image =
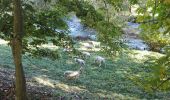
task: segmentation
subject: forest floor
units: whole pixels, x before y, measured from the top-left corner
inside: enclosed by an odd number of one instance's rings
[[[130,78],[133,74],[137,74],[140,72],[146,72],[145,66],[147,61],[151,58],[158,58],[164,55],[155,52],[134,50],[124,50],[122,54],[116,57],[112,58],[107,57],[104,53],[97,51],[98,49],[88,50],[92,55],[90,58],[85,60],[86,64],[82,73],[77,80],[65,80],[63,72],[69,70],[76,70],[80,68],[74,61],[73,56],[76,56],[71,53],[67,53],[59,50],[60,54],[60,58],[55,60],[51,60],[47,58],[35,58],[23,55],[23,65],[26,76],[27,89],[29,100],[37,100],[46,98],[46,100],[50,99],[51,100],[101,100],[105,99],[118,100],[135,100],[148,99],[152,99],[169,100],[170,96],[168,92],[158,92],[153,94],[145,92],[142,88],[138,87]],[[14,66],[11,51],[9,46],[2,44],[0,44],[0,98],[1,100],[14,98]],[[93,64],[94,58],[97,54],[106,58],[106,66],[103,65],[99,67]]]

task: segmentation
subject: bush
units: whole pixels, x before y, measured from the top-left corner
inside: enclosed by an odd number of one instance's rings
[[[150,50],[160,52],[160,50],[164,47],[168,45],[170,45],[170,37],[169,39],[170,35],[168,34],[164,34],[164,33],[159,30],[161,29],[155,29],[157,28],[156,25],[150,25],[145,24],[142,26],[141,24],[142,29],[143,29],[140,35],[141,38],[149,45],[150,49]]]
[[[151,59],[146,62],[145,63],[146,67],[145,65],[145,70],[144,72],[140,72],[136,75],[133,75],[131,78],[134,82],[135,83],[146,91],[148,92],[165,91],[169,91],[170,89],[170,65],[169,67],[170,63],[170,49],[166,48],[166,55],[161,57],[162,58],[156,59]]]

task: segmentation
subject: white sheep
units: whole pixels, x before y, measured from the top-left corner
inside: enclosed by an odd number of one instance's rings
[[[82,71],[83,67],[82,66],[79,70],[75,71],[66,71],[64,72],[64,76],[66,79],[73,80],[79,78],[80,75]]]
[[[76,63],[80,64],[81,66],[85,65],[85,61],[84,60],[79,58],[76,58],[74,59]]]
[[[98,63],[99,64],[99,68],[103,62],[104,65],[105,63],[105,58],[104,58],[100,56],[96,56],[95,59],[94,63]]]
[[[93,49],[93,45],[86,45],[85,48],[92,50]]]
[[[82,52],[83,57],[88,58],[92,55],[88,52],[84,52],[86,51]]]
[[[100,46],[100,42],[92,41],[88,41],[89,45],[93,45],[93,47],[99,48]]]
[[[93,42],[94,47],[99,48],[101,43],[99,42]]]

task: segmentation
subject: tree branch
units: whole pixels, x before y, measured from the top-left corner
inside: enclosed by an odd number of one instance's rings
[[[156,90],[160,87],[165,83],[169,81],[170,79],[170,77],[160,83],[156,88],[153,89]]]
[[[107,13],[106,17],[109,24],[109,15],[107,3],[105,0],[103,0],[106,10],[106,15]]]

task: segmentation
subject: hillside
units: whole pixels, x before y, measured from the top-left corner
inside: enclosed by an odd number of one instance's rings
[[[154,99],[166,99],[170,98],[168,93],[159,92],[155,94],[150,94],[146,92],[134,84],[129,75],[132,75],[139,72],[145,71],[145,62],[152,57],[159,58],[162,54],[147,51],[129,50],[131,51],[126,50],[120,55],[112,59],[108,57],[102,53],[94,51],[92,51],[96,49],[89,51],[92,55],[90,59],[86,59],[86,64],[84,68],[83,72],[77,80],[66,80],[63,73],[67,70],[75,70],[79,69],[79,65],[75,64],[73,57],[72,59],[73,54],[64,52],[60,50],[61,57],[56,60],[51,60],[48,58],[34,58],[24,55],[23,56],[23,64],[26,76],[27,86],[27,90],[29,94],[33,98],[40,98],[38,97],[45,98],[43,97],[52,98],[70,98],[79,99],[84,98],[92,100],[92,98],[109,98],[117,100],[121,100]],[[5,92],[2,91],[7,91],[9,88],[11,92],[13,88],[10,88],[14,81],[14,67],[13,63],[10,49],[7,45],[1,44],[0,49],[1,54],[0,61],[0,76],[2,98]],[[96,55],[100,55],[106,58],[106,66],[103,65],[99,67],[93,64],[93,60]],[[11,98],[12,94],[6,94]]]

